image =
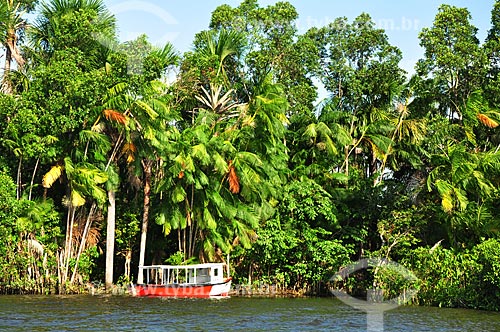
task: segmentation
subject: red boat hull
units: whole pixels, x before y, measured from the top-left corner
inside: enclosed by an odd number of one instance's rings
[[[227,278],[223,283],[213,284],[185,284],[177,285],[173,284],[165,285],[157,285],[153,284],[147,285],[137,285],[133,286],[132,293],[135,296],[151,296],[164,297],[187,298],[205,298],[222,296],[223,297],[228,296],[231,284],[231,278]]]

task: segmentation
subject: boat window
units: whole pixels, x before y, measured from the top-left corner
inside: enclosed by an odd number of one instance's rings
[[[220,269],[216,268],[214,270],[214,277],[217,277],[218,275],[219,270]]]

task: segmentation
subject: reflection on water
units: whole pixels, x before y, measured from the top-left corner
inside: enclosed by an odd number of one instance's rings
[[[213,300],[207,299],[181,299],[139,298],[114,296],[0,296],[0,331],[185,331],[277,331],[366,331],[366,316],[363,312],[355,310],[333,298],[234,298]],[[500,314],[496,313],[467,310],[412,307],[403,307],[384,313],[384,331],[500,331]]]

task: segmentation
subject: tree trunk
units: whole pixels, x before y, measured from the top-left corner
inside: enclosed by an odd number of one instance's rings
[[[93,216],[97,207],[96,203],[93,203],[88,214],[82,237],[77,254],[75,261],[75,266],[74,266],[71,278],[70,283],[73,284],[75,279],[78,266],[81,255],[83,252],[85,248],[88,235],[92,222]]]
[[[6,57],[6,61],[9,60],[8,64],[6,62],[6,66],[8,65],[9,69],[10,71],[10,63],[12,59],[13,58],[16,62],[19,69],[19,67],[23,67],[25,63],[25,59],[22,56],[17,45],[17,37],[16,30],[14,29],[9,29],[7,32],[7,37],[6,48],[9,52],[9,58]]]
[[[107,220],[106,241],[106,255],[105,278],[105,286],[107,290],[110,290],[113,285],[114,254],[115,234],[115,213],[116,209],[115,202],[115,192],[112,190],[108,190],[108,197],[109,201],[108,208]]]
[[[65,249],[65,253],[66,255],[65,260],[65,264],[63,278],[65,284],[66,282],[68,277],[69,271],[69,265],[73,252],[72,248],[73,244],[73,231],[76,209],[76,207],[72,206],[70,202],[70,209],[67,214],[71,214],[71,216],[68,220],[67,227],[68,225],[69,230],[65,231],[68,238],[66,242],[67,247]]]
[[[142,164],[144,171],[144,195],[143,212],[143,216],[140,247],[139,266],[137,284],[143,284],[143,271],[142,267],[144,266],[145,258],[146,244],[148,224],[151,187],[152,160],[143,160]]]
[[[5,54],[5,60],[4,75],[2,85],[2,89],[4,93],[8,94],[12,94],[12,84],[10,80],[9,76],[11,69],[11,64],[13,59],[15,59],[17,63],[18,67],[24,67],[25,61],[19,51],[19,49],[17,46],[17,37],[15,29],[7,29],[7,35],[5,46],[6,51]]]
[[[22,153],[19,158],[18,166],[17,171],[17,178],[16,183],[17,181],[16,190],[16,194],[17,200],[20,200],[22,191],[22,162],[23,158]]]
[[[32,190],[34,185],[34,181],[37,170],[40,160],[40,158],[37,158],[36,162],[32,176],[30,184],[29,194],[27,199],[31,201],[32,195]]]
[[[6,94],[12,94],[12,88],[9,75],[11,70],[12,54],[10,49],[7,45],[5,52],[5,59],[4,74],[2,80],[2,91]]]
[[[127,281],[130,281],[131,275],[131,267],[132,253],[132,249],[130,248],[126,250],[125,255],[125,264],[124,262],[125,276]]]

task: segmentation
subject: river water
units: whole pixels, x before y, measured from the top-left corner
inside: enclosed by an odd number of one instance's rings
[[[364,312],[353,309],[334,298],[253,298],[235,297],[224,299],[185,299],[137,298],[126,296],[0,296],[0,331],[367,331],[367,318]],[[399,308],[386,312],[383,316],[383,331],[500,331],[500,313],[455,309],[428,308],[408,306]]]

